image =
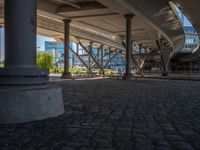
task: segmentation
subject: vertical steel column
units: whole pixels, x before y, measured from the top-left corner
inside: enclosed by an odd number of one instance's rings
[[[145,47],[144,50],[145,50],[145,54],[147,54],[147,47]]]
[[[194,62],[190,61],[190,74],[192,74],[193,70],[193,63]]]
[[[99,57],[100,53],[99,54],[100,50],[101,49],[97,48],[97,52],[96,57],[99,63],[99,61],[100,55]]]
[[[49,82],[47,77],[48,73],[48,69],[40,69],[36,68],[36,27],[37,5],[37,0],[6,0],[4,4],[5,12],[5,68],[0,69],[0,84],[11,84],[9,85],[16,84],[14,85],[23,84],[43,84]]]
[[[102,45],[100,46],[101,54],[101,64],[100,65],[102,69],[101,71],[101,75],[104,75],[104,56],[103,58],[104,52],[104,48],[103,50],[104,45]]]
[[[112,58],[111,57],[111,52],[112,50],[110,46],[109,48],[109,54],[108,59]]]
[[[80,44],[76,43],[76,52],[79,56],[79,45]]]
[[[89,49],[88,60],[88,64],[89,68],[88,73],[91,73],[91,63],[92,65],[91,61],[92,49],[93,42],[89,42]]]
[[[133,48],[134,41],[131,41],[131,55],[134,54],[134,46]]]
[[[65,19],[63,20],[64,24],[64,73],[62,75],[62,79],[66,79],[71,78],[71,73],[69,71],[69,53],[70,37],[70,24],[71,20],[67,19]]]
[[[139,54],[141,54],[142,50],[142,44],[139,44]]]
[[[126,48],[126,62],[125,73],[125,77],[128,78],[131,74],[131,39],[132,23],[132,19],[133,15],[131,14],[127,14],[129,15],[125,15],[126,21],[126,46],[125,44]]]

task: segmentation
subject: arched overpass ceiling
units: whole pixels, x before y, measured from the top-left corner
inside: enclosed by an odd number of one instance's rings
[[[80,28],[80,30],[85,30],[85,32],[89,32],[92,34],[100,36],[109,40],[107,42],[113,41],[121,45],[121,43],[124,39],[125,35],[125,21],[124,14],[136,14],[132,21],[132,40],[143,44],[149,48],[157,49],[155,41],[159,39],[161,35],[167,39],[175,50],[179,50],[184,44],[184,33],[176,16],[171,9],[167,0],[101,0],[38,0],[38,18],[42,18],[48,22],[46,23],[52,22],[56,24],[62,28],[62,19],[68,18],[72,20],[72,28]],[[45,34],[49,36],[62,36],[60,31],[58,31],[58,27],[48,27],[39,26],[38,31]],[[4,0],[0,0],[1,4]],[[92,38],[92,36],[85,38]],[[47,30],[52,30],[51,32]]]
[[[189,19],[196,30],[200,38],[200,0],[174,0],[174,2],[188,18]],[[198,56],[199,54],[200,56],[200,47],[199,47],[196,52],[190,55],[189,55],[182,60],[188,61],[193,58]]]
[[[184,45],[184,32],[182,26],[178,17],[174,12],[170,6],[167,0],[122,0],[111,0],[108,4],[107,0],[97,0],[102,3],[102,2],[109,7],[114,10],[118,10],[116,9],[119,8],[121,14],[131,13],[135,14],[138,18],[142,20],[141,22],[145,22],[149,25],[151,26],[159,32],[159,34],[162,34],[167,40],[171,42],[171,43],[174,47],[175,51],[179,51]],[[124,9],[121,8],[123,7]]]
[[[200,15],[200,0],[174,0],[174,1],[181,10],[189,19],[196,29],[199,34],[200,34],[200,17],[199,19]]]

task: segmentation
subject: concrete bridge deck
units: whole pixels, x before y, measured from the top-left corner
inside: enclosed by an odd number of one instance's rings
[[[0,149],[4,150],[24,149],[51,150],[126,150],[195,150],[200,149],[200,95],[199,90],[200,86],[200,82],[184,81],[128,81],[106,80],[92,80],[88,81],[64,81],[51,84],[57,84],[63,88],[65,108],[65,114],[56,118],[16,125],[0,125]]]

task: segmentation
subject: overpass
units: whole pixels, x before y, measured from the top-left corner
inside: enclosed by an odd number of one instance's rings
[[[131,73],[131,58],[135,59],[133,53],[134,50],[133,43],[145,47],[146,51],[149,55],[155,54],[158,57],[160,57],[164,67],[164,74],[167,74],[167,67],[169,62],[173,55],[182,49],[184,45],[184,34],[180,20],[177,15],[173,3],[163,0],[149,0],[151,1],[140,0],[127,1],[115,0],[38,0],[36,5],[36,0],[14,0],[16,1],[8,0],[4,1],[0,0],[1,24],[5,26],[5,39],[6,43],[5,60],[5,68],[0,69],[0,84],[3,85],[18,85],[20,91],[15,86],[14,90],[11,86],[5,91],[0,91],[5,97],[1,105],[1,114],[6,117],[0,120],[1,123],[7,123],[24,122],[34,120],[43,119],[47,117],[55,116],[63,113],[63,109],[61,97],[61,91],[55,87],[48,86],[48,70],[44,69],[39,69],[35,67],[36,45],[35,47],[36,33],[36,21],[38,34],[49,36],[64,41],[65,49],[65,62],[63,78],[67,78],[70,76],[69,67],[69,40],[79,43],[91,57],[95,61],[94,56],[90,50],[85,45],[92,47],[111,50],[116,49],[125,54],[126,60],[126,70],[125,77],[128,78]],[[21,85],[27,85],[28,92],[22,94],[23,89]],[[15,95],[14,101],[10,96],[11,90]],[[28,112],[30,116],[24,116],[22,112]],[[21,97],[21,104],[17,103]],[[37,85],[37,88],[29,85]],[[27,96],[30,101],[26,102]],[[9,104],[13,102],[12,108]],[[140,53],[136,56],[143,56]],[[37,102],[33,100],[39,98]],[[41,105],[37,108],[37,103]],[[45,102],[49,105],[44,106]],[[11,108],[8,110],[3,108]],[[46,94],[41,93],[46,92]]]
[[[192,0],[188,1],[174,0],[173,1],[179,8],[184,14],[184,15],[188,17],[198,34],[200,38],[200,22],[199,17],[200,13],[198,9],[199,9],[200,2],[198,1]],[[197,48],[194,49],[191,54],[186,56],[181,59],[184,61],[188,61],[197,57],[200,55],[200,48],[198,45]]]
[[[183,47],[184,39],[184,35],[181,24],[174,7],[172,3],[166,3],[165,1],[157,2],[158,1],[147,2],[137,1],[132,3],[128,1],[119,1],[113,0],[109,2],[100,0],[86,1],[73,1],[47,0],[38,0],[37,27],[38,34],[49,36],[59,40],[63,41],[64,37],[64,25],[63,20],[67,19],[71,20],[70,25],[70,29],[71,41],[78,43],[80,42],[84,45],[89,45],[89,42],[93,42],[92,46],[99,48],[104,45],[103,49],[116,50],[120,50],[125,51],[124,43],[125,41],[126,24],[125,15],[130,14],[134,15],[132,22],[131,33],[132,33],[130,41],[141,45],[150,51],[158,50],[157,40],[160,44],[165,44],[172,52],[165,53],[166,50],[161,54],[166,55],[170,53],[169,58],[163,59],[165,66],[167,66],[171,57]],[[1,10],[3,9],[3,1],[1,0]],[[160,59],[159,53],[154,59]],[[164,45],[158,46],[163,49],[166,49]],[[1,11],[1,16],[3,17],[3,11]],[[156,7],[153,3],[157,3]],[[3,25],[3,20],[0,21]]]

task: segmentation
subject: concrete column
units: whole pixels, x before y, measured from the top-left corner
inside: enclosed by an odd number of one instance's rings
[[[64,21],[63,19],[64,25],[64,73],[62,75],[62,79],[67,79],[71,78],[71,74],[69,70],[69,53],[70,37],[70,24],[71,20],[67,19],[65,19]]]
[[[43,84],[48,82],[48,69],[40,69],[36,68],[36,13],[37,9],[36,4],[36,0],[28,0],[30,1],[24,0],[6,0],[5,3],[5,68],[0,69],[0,84],[18,85],[21,84]]]
[[[36,63],[36,4],[37,0],[5,0],[5,50],[5,68],[0,69],[0,124],[21,123],[37,120],[45,119],[50,117],[54,117],[64,113],[64,107],[61,88],[46,84],[48,81],[47,74],[48,76],[48,69],[38,69],[35,67]]]
[[[128,78],[131,74],[131,46],[132,48],[131,43],[131,39],[132,23],[132,19],[133,15],[131,14],[127,14],[129,15],[125,15],[126,21],[126,46],[125,44],[126,48],[126,62],[125,73],[125,77]]]

